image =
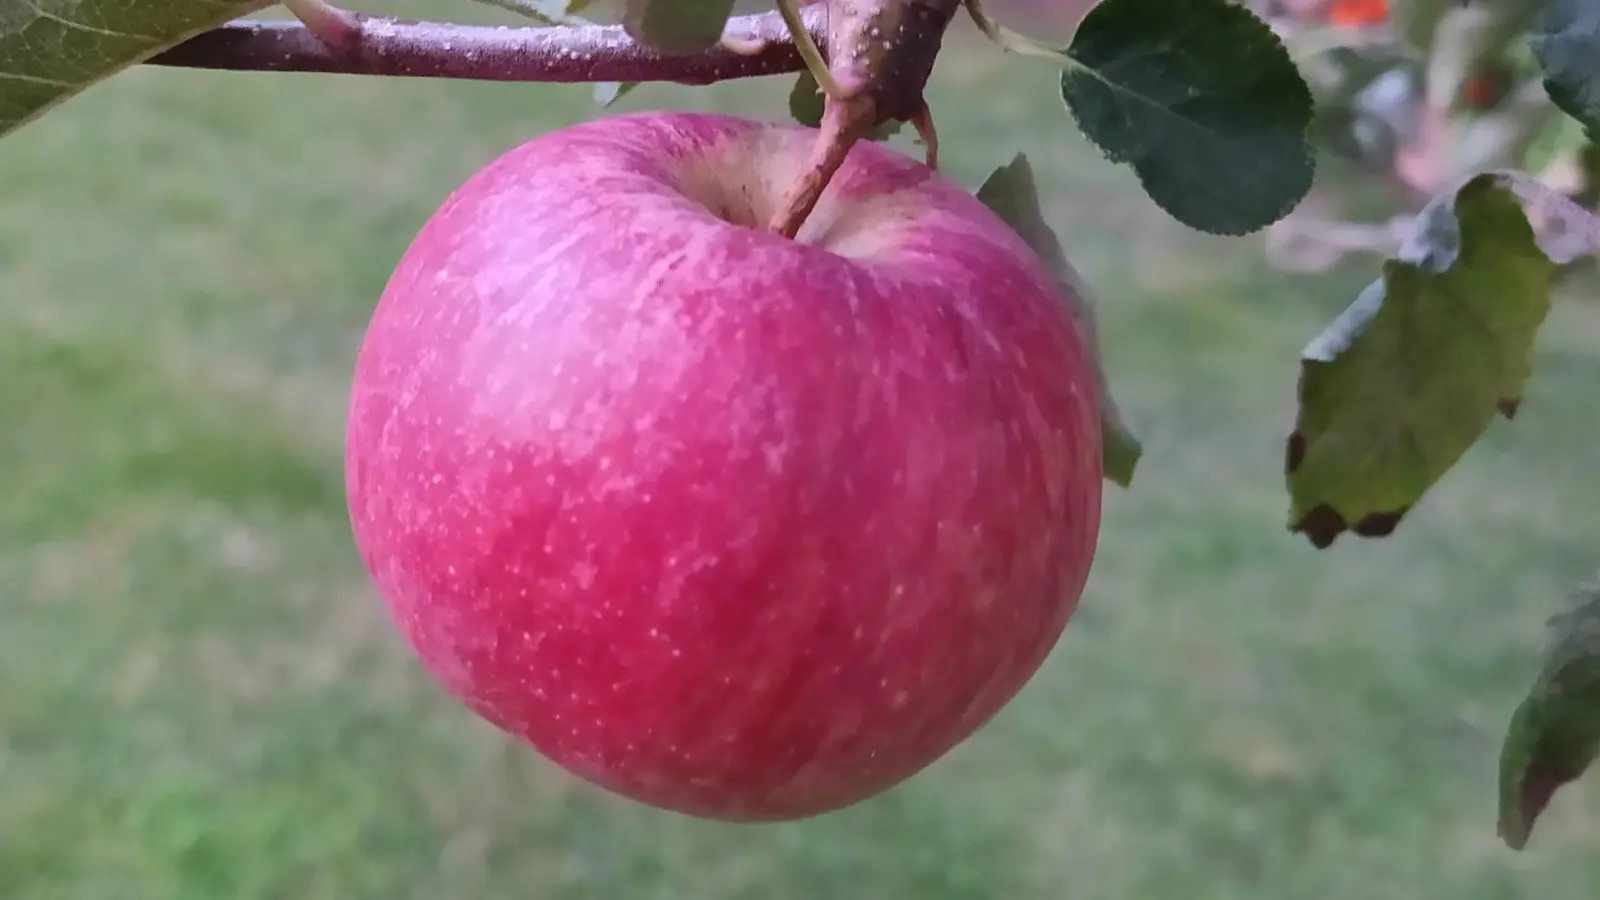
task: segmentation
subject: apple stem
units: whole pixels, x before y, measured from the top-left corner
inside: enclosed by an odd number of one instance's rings
[[[621,25],[575,25],[512,27],[471,26],[440,22],[395,20],[338,10],[342,24],[351,26],[328,40],[303,21],[239,20],[201,34],[147,60],[150,65],[217,70],[297,72],[537,83],[668,82],[700,84],[798,71],[806,67],[780,12],[730,18],[726,34],[762,46],[757,52],[742,53],[719,44],[704,52],[677,56],[661,54],[629,38]],[[801,20],[809,36],[822,35],[826,14],[821,4],[801,10]]]
[[[769,230],[793,239],[856,143],[890,120],[911,122],[924,142],[927,165],[938,168],[938,139],[924,93],[946,31],[964,0],[826,0],[828,67],[836,87],[825,92],[824,114],[815,147],[805,171],[791,189],[770,222]]]
[[[820,134],[815,143],[805,170],[786,195],[769,225],[769,230],[789,239],[794,239],[819,201],[827,186],[855,144],[872,126],[862,127],[859,106],[835,102],[831,96],[826,99]]]

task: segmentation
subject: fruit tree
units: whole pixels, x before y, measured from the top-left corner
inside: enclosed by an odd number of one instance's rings
[[[1183,226],[1219,235],[1265,234],[1268,257],[1285,269],[1319,270],[1352,253],[1379,257],[1375,279],[1302,353],[1298,412],[1283,441],[1288,537],[1316,547],[1392,535],[1495,420],[1515,417],[1556,282],[1599,253],[1600,0],[1079,0],[1036,4],[1067,36],[1044,37],[978,0],[781,0],[746,11],[730,0],[480,0],[531,19],[517,28],[389,19],[316,0],[282,0],[290,19],[252,19],[270,0],[34,0],[0,9],[0,133],[10,132],[130,65],[594,85],[601,108],[640,82],[705,83],[758,76],[792,76],[791,104],[765,121],[663,110],[610,115],[535,138],[490,162],[448,197],[395,265],[353,364],[344,472],[354,542],[402,637],[444,691],[577,776],[643,803],[704,817],[751,821],[813,816],[861,801],[913,776],[981,727],[1029,681],[1068,624],[1096,553],[1103,483],[1130,490],[1144,448],[1117,410],[1100,358],[1092,294],[1043,217],[1028,159],[1018,154],[974,190],[940,173],[938,115],[923,95],[951,23],[965,16],[1001,51],[1029,56],[1058,83],[1065,111],[1112,164],[1130,167],[1152,201]],[[1499,834],[1520,849],[1548,801],[1600,754],[1600,581],[1552,619],[1552,645],[1503,742]],[[1369,180],[1402,208],[1381,223],[1347,221],[1325,167]],[[881,142],[907,126],[920,148],[908,155]]]

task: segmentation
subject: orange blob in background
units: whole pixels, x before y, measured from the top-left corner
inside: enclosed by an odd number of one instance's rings
[[[1330,24],[1349,27],[1376,25],[1387,21],[1389,14],[1387,0],[1337,0],[1329,6],[1327,17]]]

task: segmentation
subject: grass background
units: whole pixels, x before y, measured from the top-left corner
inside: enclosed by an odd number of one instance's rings
[[[1049,68],[975,47],[947,53],[933,86],[949,174],[973,186],[1019,148],[1032,154],[1055,222],[1101,295],[1104,336],[1116,390],[1148,448],[1134,491],[1110,490],[1100,553],[1081,612],[1043,673],[990,727],[905,787],[835,816],[793,824],[744,828],[695,822],[598,794],[517,748],[438,694],[400,647],[357,562],[344,518],[340,463],[345,384],[366,317],[400,251],[449,190],[495,153],[529,136],[592,116],[588,89],[139,70],[118,77],[0,143],[0,896],[9,900],[399,900],[847,898],[1354,900],[1589,899],[1600,876],[1600,792],[1584,783],[1560,798],[1526,854],[1511,854],[1494,837],[1495,759],[1504,722],[1531,676],[1544,620],[1599,562],[1600,509],[1589,466],[1599,439],[1600,309],[1563,302],[1544,333],[1538,374],[1515,426],[1498,425],[1392,539],[1314,551],[1285,532],[1280,443],[1292,421],[1297,351],[1373,271],[1369,263],[1323,279],[1291,279],[1266,270],[1256,240],[1218,240],[1183,231],[1144,200],[1130,174],[1098,159],[1060,110]],[[698,89],[647,87],[624,103],[782,116],[788,79]],[[473,15],[460,3],[388,3],[388,10]]]

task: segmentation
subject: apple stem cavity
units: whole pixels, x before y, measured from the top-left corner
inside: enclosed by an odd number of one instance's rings
[[[339,24],[326,27],[314,3],[300,1],[296,15],[306,14],[300,21],[238,20],[196,36],[146,61],[152,65],[213,70],[294,72],[534,83],[669,82],[698,85],[799,71],[806,66],[781,12],[731,17],[725,32],[741,50],[720,43],[703,52],[668,56],[632,40],[620,25],[480,26],[374,17],[321,4]],[[798,10],[804,32],[814,39],[824,34],[825,9],[818,4]]]
[[[912,122],[924,144],[927,166],[938,168],[938,141],[924,93],[946,31],[962,5],[962,0],[824,0],[827,16],[826,42],[832,88],[819,78],[825,97],[821,128],[807,167],[781,203],[768,228],[785,237],[794,239],[854,145],[888,121]]]
[[[785,196],[769,226],[769,230],[789,239],[794,238],[819,201],[834,173],[840,168],[853,147],[873,126],[869,124],[863,128],[859,114],[861,105],[836,102],[832,96],[826,96],[820,135],[814,144],[804,172]]]

